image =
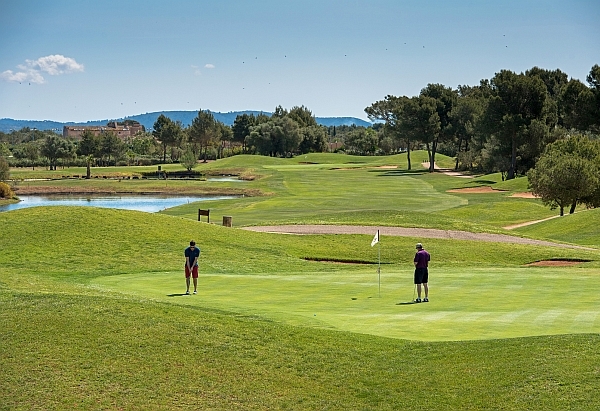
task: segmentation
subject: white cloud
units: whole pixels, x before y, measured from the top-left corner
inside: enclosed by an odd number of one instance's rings
[[[214,65],[209,63],[210,64],[207,64],[203,67],[210,69],[214,69],[215,67]]]
[[[11,70],[6,70],[0,74],[0,77],[5,80],[11,82],[21,82],[26,80],[27,78],[27,73],[22,72],[18,72],[16,73]]]
[[[25,64],[18,65],[17,68],[21,71],[15,72],[11,70],[6,70],[0,74],[0,78],[12,82],[27,82],[39,84],[45,83],[43,72],[52,75],[58,75],[67,74],[75,72],[84,72],[84,65],[77,63],[74,59],[60,55],[50,55],[34,60],[26,60]]]

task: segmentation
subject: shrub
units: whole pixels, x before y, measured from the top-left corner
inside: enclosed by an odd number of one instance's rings
[[[9,185],[3,182],[0,182],[0,198],[10,199],[14,197],[14,193]]]

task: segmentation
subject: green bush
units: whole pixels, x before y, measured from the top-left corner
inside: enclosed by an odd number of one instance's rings
[[[14,193],[9,185],[3,182],[0,182],[0,198],[10,199],[14,197]]]

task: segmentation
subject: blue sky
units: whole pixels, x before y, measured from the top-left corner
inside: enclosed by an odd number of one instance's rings
[[[600,64],[600,0],[468,0],[452,1],[430,0],[314,0],[292,1],[193,0],[185,1],[0,0],[0,118],[31,120],[81,121],[118,118],[152,111],[206,109],[222,112],[245,110],[273,111],[278,104],[286,108],[305,105],[318,117],[351,116],[366,119],[364,108],[389,94],[413,96],[429,83],[441,83],[447,86],[474,85],[505,68],[519,73],[534,66],[561,70],[583,82],[594,64]]]

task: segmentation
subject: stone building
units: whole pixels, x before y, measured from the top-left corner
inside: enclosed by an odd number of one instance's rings
[[[82,126],[78,125],[74,126],[63,126],[63,137],[69,137],[77,139],[80,139],[83,132],[87,130],[92,132],[97,136],[103,131],[107,131],[112,132],[122,139],[133,136],[140,131],[145,132],[145,127],[138,122],[129,120],[124,123],[119,123],[115,121],[111,121],[105,126]]]

